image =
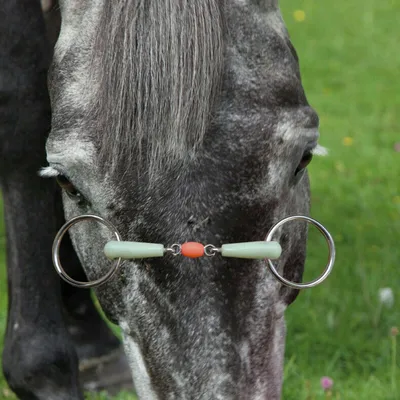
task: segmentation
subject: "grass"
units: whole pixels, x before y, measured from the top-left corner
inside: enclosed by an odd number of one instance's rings
[[[400,326],[400,276],[398,269],[400,257],[400,154],[394,147],[400,140],[400,125],[398,114],[400,107],[399,85],[400,56],[398,45],[398,22],[400,18],[400,3],[396,0],[358,0],[334,2],[315,0],[282,0],[284,17],[300,57],[304,86],[310,102],[319,112],[321,119],[321,144],[331,149],[329,157],[315,159],[309,168],[313,192],[312,216],[324,223],[336,239],[338,255],[334,273],[322,286],[301,293],[297,300],[287,311],[287,323],[288,327],[283,400],[354,399],[394,400],[400,398],[400,373],[399,362],[396,358],[396,337],[390,335],[391,327]],[[310,246],[305,278],[309,279],[319,274],[325,258],[321,242],[317,239]],[[4,251],[0,251],[0,338],[5,322],[5,304]],[[377,292],[384,287],[391,287],[396,298],[392,307],[381,306]],[[332,392],[323,392],[319,382],[322,375],[330,376],[334,381]],[[0,376],[0,398],[6,397],[7,391],[4,380]],[[122,394],[114,399],[124,400],[133,399],[130,395]],[[102,395],[89,397],[93,400],[108,399]],[[0,244],[4,250],[4,237]]]

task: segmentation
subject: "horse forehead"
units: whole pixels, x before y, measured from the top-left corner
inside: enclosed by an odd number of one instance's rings
[[[104,6],[104,0],[90,0],[86,2],[74,0],[60,0],[61,5],[62,23],[61,30],[56,44],[53,58],[55,63],[60,62],[68,51],[71,51],[78,56],[80,60],[90,57],[91,53],[90,45],[95,34],[101,29],[108,29],[111,27],[99,27]],[[226,14],[232,16],[232,20],[235,26],[240,25],[248,26],[249,20],[253,19],[254,25],[262,25],[267,24],[271,30],[264,39],[278,35],[282,38],[288,39],[288,34],[278,6],[278,0],[232,0],[230,9]],[[80,68],[80,63],[73,63],[73,68]]]
[[[228,37],[234,38],[233,43],[228,39],[225,44],[231,57],[227,57],[225,62],[237,71],[235,78],[240,86],[241,81],[253,82],[256,77],[248,73],[247,56],[253,53],[268,52],[269,71],[264,71],[264,78],[275,78],[268,82],[268,87],[272,88],[285,80],[284,75],[296,68],[297,62],[287,55],[292,51],[286,46],[289,39],[285,24],[278,6],[278,0],[232,0],[230,8],[226,13]],[[94,78],[98,71],[94,70],[97,64],[93,62],[93,55],[103,50],[92,46],[96,34],[102,29],[113,29],[109,26],[100,27],[105,0],[93,0],[85,2],[79,2],[75,0],[67,1],[61,1],[62,24],[60,34],[54,50],[53,63],[55,69],[61,72],[63,84],[59,83],[53,90],[62,90],[63,95],[58,102],[75,107],[86,108],[92,101],[98,83]],[[246,54],[238,54],[235,46],[247,48]],[[241,28],[239,34],[233,33],[230,25]],[[241,64],[241,57],[244,57],[244,68]],[[253,26],[249,31],[248,26]]]
[[[254,82],[263,82],[255,91],[264,93],[263,98],[264,106],[276,112],[278,123],[274,130],[276,136],[289,143],[311,141],[318,138],[316,115],[308,106],[283,108],[279,105],[275,107],[268,94],[276,88],[285,87],[285,83],[296,83],[288,86],[294,87],[296,92],[302,92],[301,83],[297,81],[296,73],[297,63],[291,55],[291,49],[287,46],[288,36],[276,0],[233,0],[231,10],[227,11],[229,22],[236,21],[240,25],[253,26],[251,35],[247,29],[237,29],[245,33],[244,50],[234,32],[232,41],[226,42],[228,56],[226,60],[234,81],[230,89],[243,92],[248,88],[252,92]],[[50,158],[65,158],[72,161],[93,160],[96,154],[94,150],[98,136],[87,133],[90,128],[88,113],[79,113],[90,108],[95,95],[97,82],[93,79],[97,72],[92,69],[97,66],[92,62],[90,45],[100,22],[104,0],[94,0],[86,2],[72,0],[62,2],[63,25],[54,55],[54,64],[63,79],[55,82],[54,93],[63,92],[53,103],[53,125],[57,128],[51,133],[47,149]],[[248,59],[251,55],[253,48],[260,52],[264,47],[269,55],[262,54],[267,61],[267,68],[249,67]],[[220,115],[235,114],[244,108],[246,112],[252,102],[241,102],[226,110],[222,106]],[[69,131],[74,130],[80,134],[61,134],[57,131],[63,128],[63,124]],[[263,8],[264,12],[260,13],[254,10],[254,5]],[[221,124],[226,124],[226,118],[221,118]],[[264,41],[265,45],[259,46]]]

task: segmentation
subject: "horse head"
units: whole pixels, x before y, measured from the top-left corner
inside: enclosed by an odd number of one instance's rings
[[[47,142],[48,166],[42,174],[56,177],[62,188],[66,219],[85,214],[101,215],[116,227],[124,240],[166,244],[194,241],[216,245],[262,240],[275,222],[289,215],[308,215],[310,199],[306,168],[318,144],[318,117],[307,101],[301,82],[297,56],[284,25],[276,0],[208,0],[196,1],[155,0],[95,1],[61,0],[62,25],[49,78],[53,114],[52,129]],[[146,399],[172,398],[177,399],[279,399],[281,391],[285,333],[284,310],[297,296],[296,290],[282,286],[268,271],[264,260],[243,260],[218,257],[189,258],[167,256],[143,260],[125,261],[116,275],[95,291],[108,317],[122,328],[124,342],[139,396]],[[97,279],[111,268],[102,250],[112,233],[95,222],[82,222],[71,229],[72,240],[89,279]],[[295,222],[281,228],[277,237],[284,251],[276,267],[286,279],[301,281],[305,257],[306,226]]]

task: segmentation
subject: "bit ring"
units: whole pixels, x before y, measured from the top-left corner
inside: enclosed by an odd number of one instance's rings
[[[95,215],[88,214],[75,217],[70,220],[63,225],[58,232],[55,237],[52,248],[52,258],[54,267],[61,278],[68,283],[76,287],[83,288],[90,288],[102,285],[108,281],[115,274],[119,267],[121,262],[121,257],[114,261],[110,271],[102,277],[96,280],[84,282],[85,281],[78,281],[72,278],[66,273],[61,264],[59,253],[61,242],[67,231],[74,225],[81,221],[92,219],[104,225],[112,231],[118,242],[122,240],[121,236],[115,226],[103,218]]]
[[[281,220],[274,225],[272,227],[269,231],[265,240],[267,241],[271,241],[273,236],[277,229],[287,222],[295,220],[303,220],[315,226],[324,237],[327,243],[329,253],[328,262],[326,265],[325,269],[321,275],[315,279],[311,281],[303,283],[297,283],[289,280],[281,276],[270,259],[266,259],[268,267],[273,275],[283,284],[289,287],[300,290],[315,287],[324,281],[332,271],[334,264],[336,254],[335,245],[332,237],[328,230],[319,222],[307,216],[291,216]]]

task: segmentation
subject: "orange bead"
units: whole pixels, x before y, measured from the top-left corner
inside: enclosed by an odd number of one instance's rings
[[[200,257],[204,255],[204,247],[205,246],[200,243],[194,242],[187,242],[181,245],[181,254],[186,257],[192,258],[196,258]]]

